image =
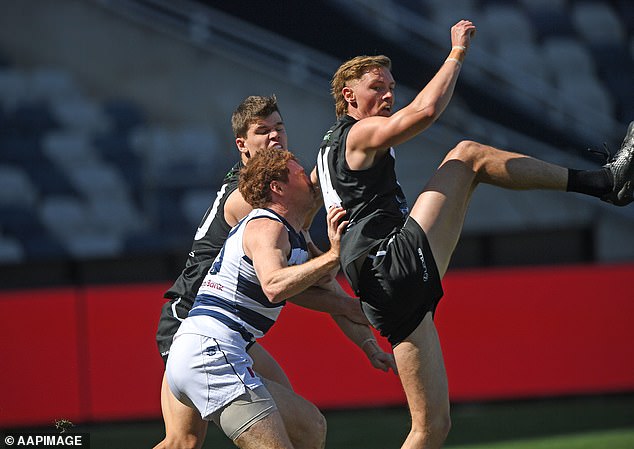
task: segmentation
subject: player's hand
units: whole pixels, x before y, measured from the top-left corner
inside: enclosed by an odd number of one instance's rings
[[[331,247],[330,251],[333,251],[338,257],[340,252],[340,245],[341,237],[349,221],[340,221],[346,216],[346,212],[341,206],[331,206],[327,212],[327,216],[326,218],[328,230],[328,237],[330,241]]]
[[[472,39],[476,32],[476,27],[471,21],[467,20],[462,20],[457,23],[451,28],[451,38],[452,46],[462,46],[467,49],[469,48],[471,37]]]
[[[395,374],[399,374],[398,373],[395,361],[393,354],[388,353],[381,350],[378,350],[369,357],[371,363],[373,367],[382,371],[387,372],[391,369]]]

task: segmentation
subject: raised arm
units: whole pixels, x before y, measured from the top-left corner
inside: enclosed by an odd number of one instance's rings
[[[383,114],[375,114],[365,117],[362,110],[355,118],[362,119],[353,126],[348,136],[346,146],[348,152],[365,151],[385,151],[389,148],[409,140],[427,128],[443,113],[453,94],[463,58],[469,46],[471,38],[475,32],[475,27],[471,21],[462,20],[452,27],[451,32],[452,49],[448,58],[428,84],[423,88],[410,104],[388,117]],[[391,74],[383,81],[387,85],[382,87],[389,89]],[[389,104],[390,100],[388,93],[386,99]]]

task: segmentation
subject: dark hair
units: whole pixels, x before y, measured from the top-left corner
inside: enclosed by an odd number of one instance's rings
[[[250,125],[259,119],[263,119],[275,112],[281,113],[279,111],[275,95],[269,96],[249,96],[239,105],[233,113],[231,119],[233,132],[235,137],[246,137],[247,132]]]

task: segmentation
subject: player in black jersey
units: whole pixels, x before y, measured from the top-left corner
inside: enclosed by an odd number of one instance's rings
[[[399,373],[406,395],[412,418],[412,428],[402,448],[435,448],[442,446],[450,427],[449,400],[446,372],[433,317],[436,306],[443,293],[441,283],[460,235],[471,195],[479,183],[520,190],[538,189],[581,192],[618,205],[631,203],[634,186],[634,121],[630,126],[620,151],[601,170],[577,171],[470,141],[463,141],[450,151],[409,210],[394,171],[394,146],[409,140],[429,127],[442,113],[450,100],[465,56],[475,31],[474,24],[463,19],[451,28],[451,53],[436,74],[408,105],[397,112],[393,112],[395,83],[391,73],[391,62],[386,56],[359,56],[342,64],[333,77],[332,88],[338,121],[326,134],[320,149],[316,168],[311,175],[314,183],[319,181],[326,207],[341,206],[347,211],[349,224],[341,242],[341,265],[371,323],[392,343]]]
[[[187,316],[201,284],[213,261],[220,250],[231,228],[253,209],[237,191],[239,171],[252,155],[264,148],[287,149],[288,143],[285,127],[274,96],[268,97],[252,96],[245,99],[232,114],[232,126],[241,160],[227,174],[213,202],[205,214],[197,230],[184,270],[174,284],[164,295],[170,300],[163,305],[156,337],[160,353],[166,363],[173,337],[181,323]],[[301,435],[302,440],[297,447],[316,447],[325,437],[325,426],[318,425],[324,419],[314,406],[293,393],[288,379],[278,364],[261,345],[255,344],[249,350],[249,355],[253,358],[256,371],[270,382],[267,386],[278,400],[289,406],[280,408],[288,426],[294,429],[293,435]],[[368,327],[358,302],[350,300],[342,290],[326,296],[321,288],[308,289],[306,297],[298,305],[330,313],[343,332],[365,352],[374,367],[383,370],[394,369],[393,356],[381,350]],[[186,444],[192,447],[200,447],[203,443],[207,424],[189,408],[178,402],[171,393],[164,378],[161,393],[161,404],[166,427],[166,438],[156,447],[172,447]],[[318,252],[311,241],[313,252]]]

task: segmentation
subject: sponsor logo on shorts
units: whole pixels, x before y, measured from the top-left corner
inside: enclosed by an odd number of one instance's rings
[[[216,353],[218,349],[217,346],[213,345],[215,346],[210,346],[206,348],[203,352],[207,355],[211,357],[212,356]]]
[[[429,278],[429,276],[425,260],[421,248],[417,248],[418,255],[420,260],[422,264],[423,272],[423,282],[427,282]]]

